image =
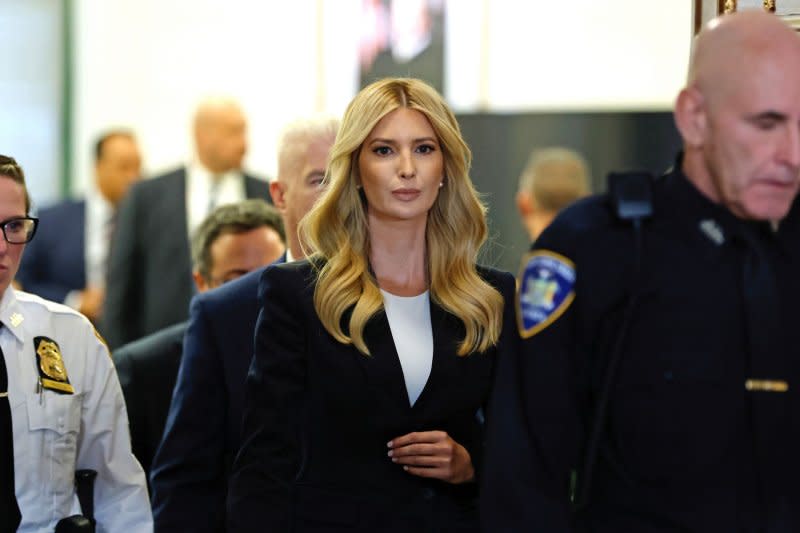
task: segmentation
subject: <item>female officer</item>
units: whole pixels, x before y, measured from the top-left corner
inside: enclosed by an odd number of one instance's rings
[[[0,344],[0,531],[53,531],[57,522],[78,512],[75,481],[77,469],[94,470],[97,476],[94,486],[82,490],[91,497],[98,531],[152,532],[152,520],[143,470],[131,452],[127,415],[119,382],[107,349],[87,318],[66,307],[14,289],[11,283],[18,269],[25,244],[34,237],[38,219],[29,216],[30,202],[22,169],[13,158],[0,155]]]

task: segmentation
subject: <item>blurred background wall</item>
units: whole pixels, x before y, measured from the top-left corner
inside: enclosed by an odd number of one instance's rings
[[[275,144],[282,125],[295,117],[317,112],[340,114],[359,87],[379,75],[418,75],[438,85],[456,111],[475,156],[473,178],[489,204],[494,243],[485,259],[513,272],[527,244],[512,201],[518,176],[532,147],[562,144],[584,152],[592,168],[596,191],[601,189],[607,171],[635,166],[660,172],[670,163],[678,142],[669,110],[686,73],[692,25],[692,0],[398,0],[294,0],[288,3],[237,0],[0,0],[0,21],[7,30],[0,55],[4,73],[0,78],[0,152],[18,156],[28,172],[35,201],[41,206],[67,195],[81,195],[92,182],[91,144],[99,132],[113,126],[129,126],[138,134],[148,175],[178,166],[192,155],[189,128],[193,108],[202,97],[220,93],[238,98],[249,115],[251,144],[245,167],[265,177],[275,175]]]
[[[59,1],[49,0],[1,0],[0,5],[0,27],[3,35],[0,50],[0,153],[14,156],[25,165],[31,190],[40,202],[49,203],[58,199],[67,191],[66,178],[69,173],[64,156],[64,139],[67,135],[64,129],[68,123],[64,114],[69,107],[68,96],[64,90],[66,67],[69,59],[65,54],[65,24],[67,17],[66,6]]]

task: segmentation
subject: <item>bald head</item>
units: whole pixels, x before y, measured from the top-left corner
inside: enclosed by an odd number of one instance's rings
[[[701,193],[714,202],[721,204],[739,218],[777,221],[786,215],[798,190],[800,168],[800,37],[776,16],[753,9],[724,16],[711,22],[697,37],[690,62],[688,82],[676,101],[675,120],[684,142],[683,171]]]
[[[723,88],[735,79],[740,78],[748,66],[754,62],[761,62],[770,57],[800,51],[800,39],[792,29],[777,17],[761,10],[746,10],[714,19],[700,33],[695,40],[689,70],[687,85],[695,85],[708,90]]]
[[[214,98],[205,100],[198,106],[194,119],[194,132],[197,155],[201,164],[214,174],[219,174],[240,168],[247,148],[246,139],[246,120],[241,109],[235,101],[225,98]]]

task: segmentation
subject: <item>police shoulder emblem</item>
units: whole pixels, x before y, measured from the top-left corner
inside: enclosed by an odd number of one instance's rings
[[[547,250],[537,250],[524,257],[518,285],[517,304],[517,320],[520,335],[524,338],[529,338],[545,328],[565,312],[574,298],[575,270],[574,263],[565,257]]]
[[[53,340],[47,337],[41,336],[34,337],[34,344],[38,365],[40,385],[43,388],[53,390],[60,393],[70,394],[74,394],[74,389],[69,381],[58,344]]]

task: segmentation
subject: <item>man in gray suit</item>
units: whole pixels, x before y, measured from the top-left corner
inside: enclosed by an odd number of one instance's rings
[[[186,320],[193,291],[188,237],[214,207],[248,198],[268,198],[268,183],[242,173],[241,166],[246,150],[246,119],[237,104],[227,99],[213,99],[202,102],[194,116],[194,138],[197,156],[186,166],[161,176],[138,183],[132,188],[120,208],[115,237],[109,260],[103,328],[108,344],[112,349],[166,327]]]

